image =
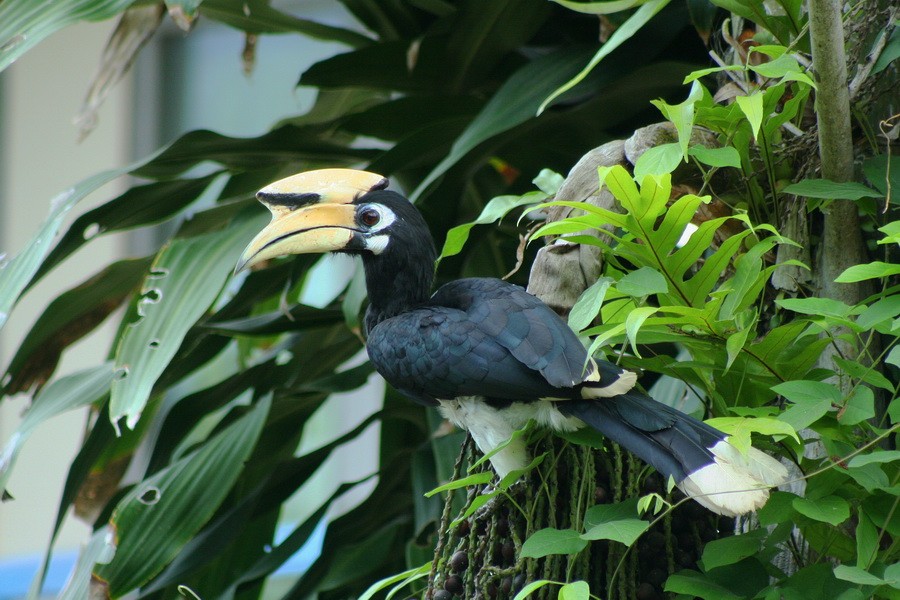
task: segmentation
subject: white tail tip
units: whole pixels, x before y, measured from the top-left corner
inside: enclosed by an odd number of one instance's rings
[[[772,457],[754,448],[750,448],[746,455],[742,454],[726,440],[717,443],[711,450],[715,456],[714,462],[688,475],[679,485],[683,492],[711,511],[724,515],[733,517],[757,510],[765,504],[769,496],[769,488],[779,485],[787,481],[788,473],[784,465]]]

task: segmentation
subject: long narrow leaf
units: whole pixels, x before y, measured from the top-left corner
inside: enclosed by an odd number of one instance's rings
[[[138,320],[129,324],[121,337],[116,353],[117,376],[111,389],[110,418],[114,424],[125,416],[127,426],[133,429],[149,397],[154,384],[179,348],[187,332],[218,296],[242,249],[256,231],[261,228],[265,215],[244,220],[225,230],[191,238],[174,240],[158,255],[144,284],[137,312]]]
[[[46,388],[36,397],[0,456],[0,491],[4,490],[21,447],[37,426],[53,417],[73,409],[87,405],[101,398],[108,392],[113,376],[112,363],[106,363],[100,366],[92,368],[58,379]]]
[[[198,450],[138,485],[119,502],[110,522],[116,533],[116,554],[110,563],[96,568],[94,574],[101,581],[111,597],[117,598],[146,583],[167,564],[210,517],[228,493],[241,471],[241,467],[256,444],[271,406],[271,398],[266,398],[243,417],[206,443]]]
[[[540,105],[538,109],[538,115],[542,112],[556,99],[579,83],[609,54],[629,39],[664,7],[668,4],[669,0],[649,0],[624,22],[603,45],[586,66],[574,77],[551,93]]]
[[[66,26],[82,20],[98,21],[110,18],[123,11],[132,4],[135,0],[56,0],[49,2],[37,3],[33,0],[4,0],[0,5],[0,72],[33,47],[50,35]]]

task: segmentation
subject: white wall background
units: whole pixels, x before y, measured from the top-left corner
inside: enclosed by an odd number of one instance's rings
[[[130,160],[130,81],[126,81],[109,96],[96,129],[83,143],[76,143],[77,131],[71,121],[79,108],[111,28],[109,23],[78,25],[61,31],[33,49],[2,74],[0,177],[0,251],[12,256],[21,249],[48,215],[50,199],[74,183],[98,171],[125,164]],[[68,466],[80,444],[85,415],[81,412],[60,416],[39,428],[23,449],[8,487],[17,500],[0,504],[0,558],[41,553],[48,541]],[[52,272],[21,301],[0,333],[0,362],[5,368],[20,340],[49,301],[64,290],[79,283],[123,251],[123,239],[109,235],[89,245]],[[65,355],[60,373],[95,365],[107,354],[112,331],[108,326],[83,341]],[[8,440],[27,404],[25,397],[0,402],[0,444]],[[60,538],[60,548],[74,548],[82,541],[85,528],[70,522]],[[119,180],[84,200],[75,213],[104,201],[125,184]]]

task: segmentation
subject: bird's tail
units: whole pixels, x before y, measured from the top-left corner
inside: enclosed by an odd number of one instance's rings
[[[578,418],[610,439],[624,447],[655,468],[666,480],[671,476],[682,491],[710,510],[728,516],[735,516],[756,510],[767,501],[770,488],[786,481],[788,477],[787,469],[774,458],[754,448],[743,454],[729,443],[724,433],[685,414],[635,391],[610,398],[559,402],[558,408],[564,413]]]

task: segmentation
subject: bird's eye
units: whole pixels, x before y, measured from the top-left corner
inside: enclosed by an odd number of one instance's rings
[[[372,208],[365,208],[360,214],[359,216],[361,223],[368,227],[372,227],[376,225],[380,222],[381,218],[381,214],[376,209]]]

